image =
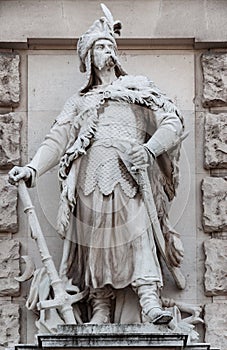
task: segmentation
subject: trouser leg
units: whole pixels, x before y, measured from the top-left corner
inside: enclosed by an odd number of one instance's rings
[[[142,283],[144,282],[139,280],[132,283],[132,287],[134,291],[135,291],[139,298],[139,302],[142,309],[142,317],[143,321],[152,322],[150,323],[159,324],[165,324],[169,323],[172,319],[173,318],[171,312],[162,309],[161,303],[156,282],[153,282],[148,284],[144,284]]]
[[[111,302],[111,301],[114,297],[113,291],[109,288],[108,287],[104,287],[104,288],[93,289],[90,293],[90,297],[89,297],[92,309],[92,316],[90,321],[88,322],[91,324],[101,324],[110,323]]]

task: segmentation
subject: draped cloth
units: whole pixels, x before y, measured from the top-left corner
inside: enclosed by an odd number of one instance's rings
[[[153,236],[145,207],[140,194],[138,192],[134,198],[129,198],[121,189],[118,184],[111,194],[106,196],[101,193],[97,186],[90,195],[85,196],[82,191],[78,191],[77,204],[74,215],[73,224],[76,228],[73,232],[71,248],[68,263],[69,270],[68,277],[73,278],[73,283],[81,287],[88,286],[94,288],[101,288],[106,285],[110,285],[117,289],[124,288],[139,278],[149,278],[150,282],[156,282],[162,285],[162,279]]]

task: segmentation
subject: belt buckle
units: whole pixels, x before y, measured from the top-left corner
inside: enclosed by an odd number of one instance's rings
[[[111,92],[107,90],[105,90],[104,89],[103,94],[104,99],[106,99],[110,98],[111,94]]]
[[[111,147],[113,144],[112,139],[108,138],[107,138],[103,140],[103,143],[105,147]]]

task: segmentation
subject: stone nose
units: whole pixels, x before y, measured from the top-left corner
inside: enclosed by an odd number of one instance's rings
[[[109,53],[109,55],[112,51],[112,49],[107,46],[106,48],[105,46],[105,53]]]

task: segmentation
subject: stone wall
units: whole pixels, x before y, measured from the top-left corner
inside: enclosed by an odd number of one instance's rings
[[[205,261],[205,270],[204,282],[206,295],[212,296],[212,304],[206,304],[205,309],[206,341],[217,345],[222,349],[226,348],[227,340],[226,324],[227,298],[227,225],[227,146],[226,142],[227,138],[227,116],[226,112],[227,104],[227,83],[226,79],[227,61],[227,52],[213,52],[209,53],[204,53],[201,58],[201,62],[203,71],[203,105],[206,110],[205,114],[204,160],[204,167],[210,170],[210,176],[203,179],[202,184],[203,208],[203,223],[204,231],[208,234],[208,238],[204,241]]]
[[[21,120],[19,114],[13,111],[14,107],[18,105],[20,100],[20,70],[19,68],[20,58],[19,54],[7,52],[0,52],[0,106],[5,107],[10,113],[0,114],[0,191],[1,195],[0,208],[0,330],[0,349],[7,347],[12,346],[20,340],[19,331],[20,326],[19,319],[19,305],[14,298],[20,295],[20,288],[19,283],[13,278],[19,275],[20,243],[18,238],[14,239],[13,234],[17,235],[18,228],[17,199],[17,186],[9,185],[7,173],[11,166],[20,164],[20,140]]]
[[[227,154],[226,141],[227,99],[227,83],[226,79],[227,57],[225,32],[227,7],[225,1],[190,1],[190,6],[184,1],[157,1],[117,1],[116,17],[122,19],[125,29],[122,39],[119,40],[122,64],[130,71],[137,74],[148,74],[167,92],[184,111],[187,127],[191,134],[185,142],[183,154],[186,161],[182,163],[183,184],[178,195],[179,205],[172,209],[172,219],[182,234],[186,249],[186,256],[183,268],[188,280],[187,290],[180,295],[166,279],[170,295],[181,300],[204,305],[205,317],[205,333],[200,329],[201,341],[205,340],[215,346],[225,350],[227,341],[226,335],[227,287],[226,283],[227,259],[226,247],[227,243],[226,198]],[[35,316],[24,308],[30,282],[22,286],[14,279],[24,267],[20,257],[29,254],[33,256],[37,266],[41,265],[36,246],[31,239],[21,204],[17,201],[17,188],[7,182],[7,172],[14,165],[25,164],[32,155],[67,98],[82,84],[83,78],[75,71],[75,40],[100,13],[98,1],[89,0],[83,1],[34,1],[28,4],[25,0],[1,1],[0,7],[1,11],[0,32],[0,187],[1,194],[0,209],[0,330],[0,350],[19,342],[33,342]],[[34,200],[42,224],[47,228],[49,246],[57,263],[61,254],[61,241],[56,238],[55,229],[55,212],[52,204],[57,202],[56,182],[51,171],[39,184]],[[116,1],[108,1],[108,5],[115,14]],[[46,198],[51,196],[52,200],[49,207],[45,207]],[[130,10],[126,20],[122,16],[125,8]],[[188,8],[189,15],[185,17],[181,9]],[[179,20],[177,27],[175,23],[176,16]],[[218,29],[222,24],[222,32]],[[46,183],[49,190],[47,194]]]

